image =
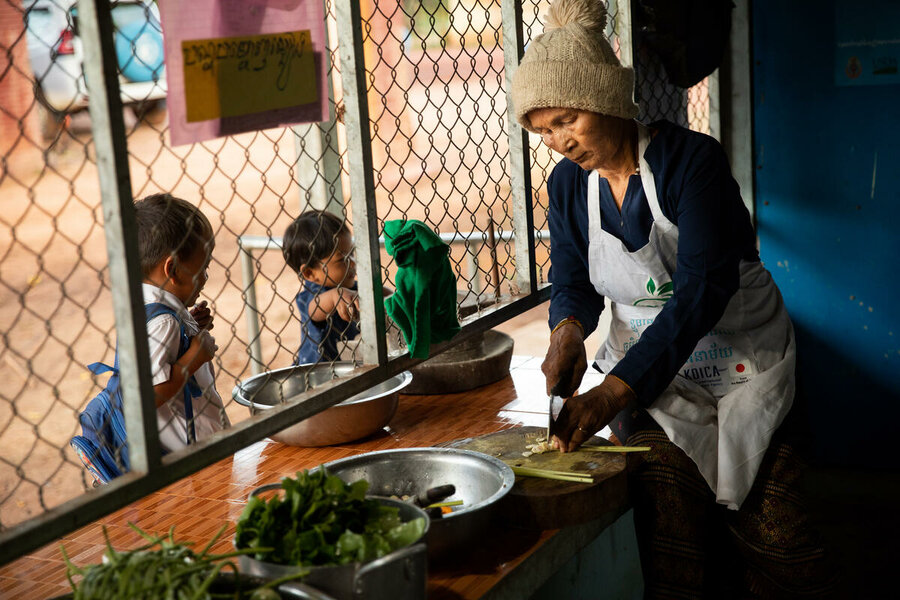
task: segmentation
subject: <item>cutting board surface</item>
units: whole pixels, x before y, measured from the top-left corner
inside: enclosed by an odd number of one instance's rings
[[[515,524],[551,529],[584,522],[597,518],[623,503],[627,491],[625,481],[625,456],[620,454],[583,451],[564,453],[554,451],[525,457],[526,446],[545,436],[547,429],[538,427],[519,427],[483,436],[449,442],[448,446],[476,451],[496,457],[510,465],[589,474],[593,476],[595,482],[587,484],[526,477],[518,477],[504,504],[504,510]],[[611,445],[606,439],[594,437],[585,445]]]

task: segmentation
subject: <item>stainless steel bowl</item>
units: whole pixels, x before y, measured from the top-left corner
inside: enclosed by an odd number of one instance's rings
[[[379,496],[415,496],[435,486],[453,483],[457,492],[446,501],[462,500],[463,504],[441,518],[432,520],[428,535],[428,550],[430,558],[438,558],[453,550],[462,548],[476,540],[489,527],[497,502],[513,488],[515,478],[511,468],[500,460],[485,454],[468,450],[430,447],[376,451],[330,462],[321,466],[348,483],[363,479],[369,481],[369,493]]]
[[[397,409],[399,391],[412,381],[412,373],[405,371],[320,413],[290,426],[271,436],[273,440],[293,446],[323,446],[349,442],[368,436],[388,424]],[[234,388],[232,395],[235,401],[250,408],[251,415],[258,414],[281,404],[299,394],[340,377],[350,375],[355,367],[352,363],[340,362],[314,365],[300,365],[265,372],[247,379]]]
[[[292,582],[286,582],[280,589],[308,586],[330,595],[336,600],[379,600],[385,598],[400,598],[412,600],[426,600],[427,572],[426,547],[424,540],[429,529],[429,520],[425,512],[420,508],[398,500],[382,497],[370,496],[384,505],[398,507],[401,521],[406,522],[416,518],[425,518],[425,531],[417,543],[398,549],[380,558],[364,563],[349,563],[344,565],[304,567],[310,570],[299,586]],[[281,578],[296,572],[298,568],[258,560],[246,555],[240,555],[237,563],[242,574],[271,579]],[[282,489],[279,483],[263,485],[252,491],[251,496]]]

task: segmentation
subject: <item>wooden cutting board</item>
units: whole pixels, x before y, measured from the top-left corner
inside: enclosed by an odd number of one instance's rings
[[[567,482],[527,477],[517,477],[514,487],[504,498],[498,509],[508,523],[518,526],[554,529],[586,522],[627,505],[627,489],[625,469],[625,456],[621,454],[580,451],[565,454],[555,451],[525,457],[526,445],[546,435],[546,429],[538,427],[520,427],[478,437],[458,440],[441,445],[481,452],[498,458],[511,466],[521,466],[592,474],[595,482],[588,484]],[[611,445],[606,439],[594,437],[585,445]]]

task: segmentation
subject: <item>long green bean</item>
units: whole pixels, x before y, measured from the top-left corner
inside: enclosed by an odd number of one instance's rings
[[[134,550],[117,552],[113,547],[105,526],[103,532],[106,548],[104,564],[80,567],[73,564],[64,547],[60,548],[67,567],[66,576],[72,588],[74,600],[115,600],[126,598],[137,600],[166,598],[190,600],[207,600],[222,595],[210,593],[211,587],[227,568],[236,575],[235,581],[239,584],[239,576],[235,563],[229,559],[242,554],[270,553],[271,548],[256,548],[214,555],[210,550],[226,529],[224,525],[197,555],[187,544],[176,542],[173,527],[164,536],[153,536],[128,523],[147,543]],[[256,589],[271,588],[286,581],[301,577],[306,573],[298,573],[247,591],[245,596],[236,592],[227,596],[236,599],[247,597]]]

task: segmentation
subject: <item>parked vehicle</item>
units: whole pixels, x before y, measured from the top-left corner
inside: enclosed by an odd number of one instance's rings
[[[83,48],[79,32],[77,4],[75,0],[25,0],[25,12],[28,53],[36,83],[35,93],[41,111],[42,131],[46,137],[55,137],[66,115],[87,108],[88,95],[84,80],[83,61]],[[132,108],[139,119],[152,112],[160,110],[167,92],[163,59],[163,40],[158,7],[155,2],[144,0],[120,0],[112,2],[112,16],[115,32],[115,49],[119,70],[119,80],[122,104]]]

